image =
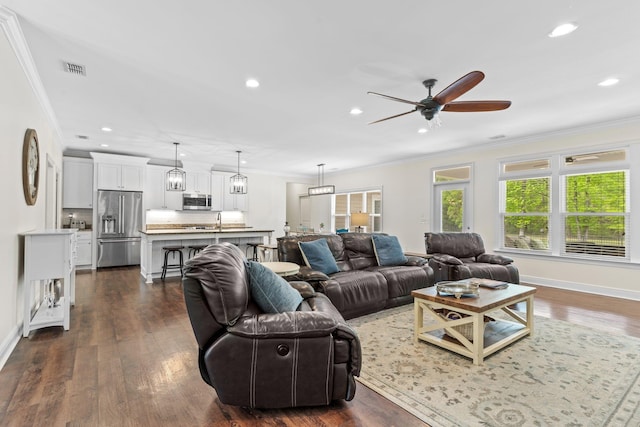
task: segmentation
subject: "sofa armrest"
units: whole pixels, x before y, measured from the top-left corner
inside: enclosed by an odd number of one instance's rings
[[[351,367],[351,373],[356,376],[360,375],[362,361],[361,346],[357,333],[346,323],[340,323],[337,328],[334,335],[336,338],[348,341],[350,350],[349,358]]]
[[[288,281],[289,285],[298,291],[303,298],[303,299],[307,299],[315,296],[316,294],[315,290],[312,285],[304,281]]]
[[[295,276],[295,278],[302,281],[313,282],[325,280],[329,280],[329,276],[319,271],[314,270],[307,266],[301,266],[299,272]]]
[[[252,316],[241,317],[233,326],[227,328],[228,333],[238,336],[248,338],[295,338],[318,337],[331,335],[336,329],[340,321],[327,313],[307,311],[297,311],[295,312],[273,313],[265,313]]]
[[[463,265],[463,262],[459,259],[451,255],[445,254],[434,254],[432,258],[431,259],[435,261],[443,264],[456,265]]]
[[[414,256],[409,256],[411,255],[407,256],[407,262],[403,265],[410,266],[421,266],[428,263],[428,259],[424,257]]]
[[[477,257],[477,262],[493,264],[507,265],[512,263],[514,259],[504,256],[500,255],[483,253]]]

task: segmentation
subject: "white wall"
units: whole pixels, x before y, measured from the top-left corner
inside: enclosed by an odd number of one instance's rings
[[[383,190],[383,231],[398,236],[405,250],[409,251],[424,252],[424,232],[430,231],[432,212],[430,173],[432,168],[472,163],[474,168],[473,185],[473,230],[482,235],[488,252],[499,246],[497,241],[499,221],[496,214],[498,203],[498,159],[535,153],[551,153],[571,147],[582,150],[590,146],[599,147],[617,144],[640,144],[640,118],[571,132],[566,132],[481,150],[433,155],[414,162],[368,168],[339,174],[332,174],[328,180],[342,191],[348,188],[364,188],[381,186]],[[636,299],[640,300],[640,292],[637,285],[640,279],[640,265],[598,262],[517,254],[510,254],[519,268],[523,280],[546,285]],[[637,187],[640,183],[636,178],[635,187],[634,197],[638,195]],[[639,235],[640,231],[632,230],[633,235]],[[638,204],[631,209],[639,210]]]
[[[49,155],[58,171],[62,171],[62,159],[61,150],[56,131],[42,105],[42,99],[36,96],[32,84],[33,80],[28,78],[14,51],[8,34],[15,34],[16,25],[11,15],[4,9],[0,8],[0,26],[4,31],[0,32],[0,66],[2,70],[0,82],[0,144],[2,151],[0,158],[0,167],[3,172],[3,184],[0,188],[0,197],[4,205],[0,213],[0,368],[3,364],[21,335],[23,296],[23,240],[19,235],[24,232],[45,227],[46,162]],[[25,132],[30,127],[37,131],[40,150],[40,188],[35,206],[27,206],[24,198],[22,186],[22,148]]]

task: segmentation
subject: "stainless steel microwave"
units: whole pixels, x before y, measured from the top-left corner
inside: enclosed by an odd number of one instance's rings
[[[191,193],[183,193],[183,199],[182,210],[201,210],[206,211],[211,210],[211,194]]]

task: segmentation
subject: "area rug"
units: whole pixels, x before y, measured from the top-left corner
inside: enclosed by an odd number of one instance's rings
[[[610,334],[566,322],[535,317],[534,336],[524,338],[485,359],[483,366],[473,365],[470,359],[426,343],[413,341],[413,305],[408,305],[353,319],[348,322],[357,330],[362,344],[363,366],[359,381],[402,407],[432,426],[617,426],[640,426],[640,339]]]

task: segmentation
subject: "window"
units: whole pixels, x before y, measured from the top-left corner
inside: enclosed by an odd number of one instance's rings
[[[382,232],[381,190],[377,189],[375,190],[369,190],[336,194],[332,196],[332,230],[348,229],[350,231],[356,231],[356,227],[350,225],[350,217],[351,213],[369,213],[368,225],[362,229],[366,232]]]
[[[550,178],[545,177],[529,178],[504,181],[505,205],[502,215],[503,219],[503,247],[539,250],[547,250],[549,246],[549,240],[548,236],[550,212]]]
[[[597,255],[621,257],[626,257],[626,233],[628,221],[628,215],[626,211],[627,200],[627,171],[614,171],[610,172],[572,175],[564,175],[564,208],[562,213],[564,229],[564,253]]]
[[[472,205],[468,199],[471,194],[470,188],[471,176],[471,165],[455,167],[433,170],[432,180],[434,189],[433,193],[434,201],[433,205],[434,209],[433,215],[434,223],[431,229],[443,232],[456,232],[469,231],[471,228],[471,217],[470,208]]]
[[[500,182],[500,208],[502,244],[505,248],[595,259],[629,258],[628,232],[630,219],[629,204],[629,175],[626,149],[558,155],[522,161],[501,163]]]

